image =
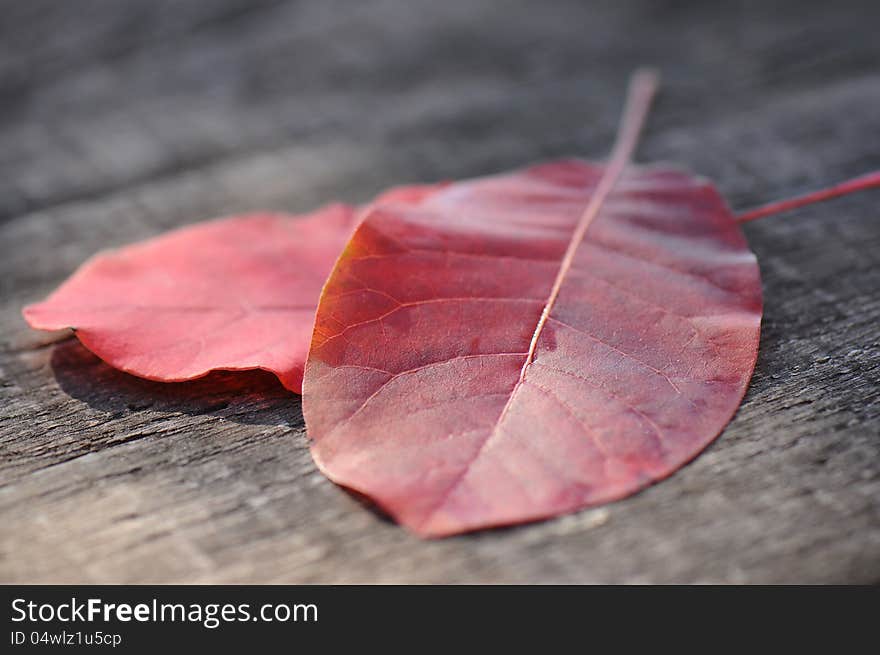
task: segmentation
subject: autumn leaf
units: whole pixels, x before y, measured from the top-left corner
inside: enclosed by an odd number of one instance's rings
[[[401,523],[421,535],[434,536],[537,519],[620,498],[674,472],[716,437],[741,403],[756,360],[762,307],[759,269],[736,220],[715,188],[703,179],[664,167],[636,167],[628,164],[653,85],[650,78],[640,77],[616,148],[607,166],[574,160],[553,162],[506,174],[455,183],[414,207],[377,207],[362,221],[335,267],[322,293],[304,384],[304,411],[316,463],[330,479],[370,496]]]
[[[360,212],[349,205],[333,204],[303,216],[273,213],[257,213],[205,222],[92,258],[43,302],[24,308],[24,317],[32,327],[46,331],[73,327],[82,344],[110,365],[143,378],[169,382],[191,380],[214,370],[263,369],[275,373],[287,388],[299,394],[318,296],[330,268],[352,231]],[[373,201],[378,204],[416,204],[440,186],[412,186],[392,189]]]

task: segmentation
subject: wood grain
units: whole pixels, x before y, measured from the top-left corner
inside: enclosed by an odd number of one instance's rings
[[[0,39],[0,400],[0,582],[880,582],[880,213],[878,195],[868,193],[749,224],[745,231],[762,264],[766,307],[758,368],[742,410],[715,444],[672,478],[622,502],[542,523],[431,542],[419,541],[322,477],[309,459],[299,401],[266,374],[220,374],[188,384],[154,384],[111,370],[68,337],[29,331],[18,314],[23,305],[43,297],[90,254],[199,219],[254,208],[305,210],[332,198],[358,201],[395,182],[466,177],[562,155],[604,156],[610,145],[628,74],[639,64],[659,67],[666,82],[639,152],[640,161],[676,161],[716,181],[734,208],[744,208],[880,168],[877,145],[880,47],[872,26],[880,22],[877,3],[495,2],[221,2],[4,2]]]

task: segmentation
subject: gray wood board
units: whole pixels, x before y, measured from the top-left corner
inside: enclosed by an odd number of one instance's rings
[[[394,183],[465,177],[572,154],[601,159],[611,144],[629,72],[640,63],[657,66],[665,83],[639,152],[641,161],[674,161],[714,180],[736,209],[786,196],[880,167],[880,45],[873,27],[880,24],[878,3],[486,2],[3,2],[0,61],[0,582],[877,582],[880,576],[880,216],[875,192],[748,224],[745,231],[761,262],[766,306],[759,360],[751,388],[736,418],[710,448],[671,478],[623,501],[545,522],[434,541],[413,537],[317,473],[308,453],[299,399],[265,373],[217,374],[193,383],[162,385],[115,372],[65,335],[32,332],[19,317],[22,305],[41,299],[92,253],[204,218],[255,208],[305,210],[332,199],[359,201]]]

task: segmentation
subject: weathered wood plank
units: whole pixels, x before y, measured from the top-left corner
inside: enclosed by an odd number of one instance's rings
[[[97,19],[62,8],[69,3],[13,3],[16,28],[3,24],[0,40],[16,56],[0,67],[0,245],[0,582],[870,582],[880,580],[880,218],[876,194],[854,197],[748,225],[747,234],[761,261],[767,309],[757,372],[743,408],[716,444],[674,477],[625,501],[540,524],[432,542],[418,541],[321,477],[309,459],[298,399],[264,374],[217,375],[190,384],[164,385],[139,380],[106,367],[72,340],[29,331],[18,316],[21,306],[46,294],[89,254],[201,218],[256,207],[307,209],[335,197],[357,201],[394,182],[468,176],[567,153],[603,157],[611,139],[629,69],[643,62],[661,66],[668,82],[641,149],[641,159],[677,161],[717,181],[737,208],[880,167],[874,134],[880,90],[876,64],[880,48],[869,27],[880,11],[874,3],[826,6],[819,3],[756,3],[748,8],[674,3],[554,3],[552,11],[525,4],[480,2],[340,4],[330,3],[240,3],[226,0],[178,16],[169,4],[109,3]],[[50,14],[49,25],[68,25],[70,42],[45,43],[54,31],[37,23]]]

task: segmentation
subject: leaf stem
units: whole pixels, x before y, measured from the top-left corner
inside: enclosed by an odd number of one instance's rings
[[[742,223],[791,210],[800,207],[821,202],[860,191],[880,187],[880,170],[848,180],[828,188],[804,194],[793,198],[773,202],[739,213],[736,217],[737,222]]]
[[[620,123],[616,140],[607,165],[576,227],[560,265],[557,275],[529,345],[528,354],[520,373],[519,384],[523,381],[527,369],[533,360],[540,336],[557,299],[566,276],[572,265],[577,249],[582,241],[587,230],[597,215],[631,159],[659,82],[658,74],[652,70],[640,69],[631,78],[623,116]]]
[[[439,500],[425,515],[418,529],[424,531],[454,490],[462,481],[472,465],[491,444],[510,409],[519,390],[523,388],[526,373],[532,363],[540,336],[557,299],[566,276],[572,265],[576,251],[588,228],[598,213],[631,159],[658,83],[658,76],[654,71],[638,70],[631,79],[624,113],[610,158],[595,189],[576,227],[560,265],[559,270],[532,337],[526,358],[520,372],[519,377],[493,426],[492,430],[459,473],[445,489]]]

